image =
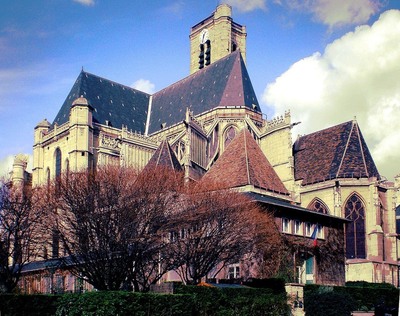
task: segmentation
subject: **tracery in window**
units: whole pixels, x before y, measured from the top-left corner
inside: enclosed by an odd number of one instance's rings
[[[235,137],[237,133],[236,128],[233,126],[229,126],[226,130],[224,136],[224,148],[226,148]]]
[[[320,199],[316,198],[315,199],[314,198],[310,204],[309,204],[307,208],[316,212],[325,214],[329,214],[329,212],[328,208]]]
[[[350,259],[357,258],[366,258],[365,239],[365,209],[363,204],[357,193],[350,196],[345,205],[345,218],[352,221],[346,225],[346,258]]]

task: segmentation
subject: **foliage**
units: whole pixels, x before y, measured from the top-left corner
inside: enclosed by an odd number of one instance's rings
[[[274,294],[281,294],[286,293],[285,286],[285,280],[283,279],[278,278],[258,279],[253,278],[243,282],[243,285],[248,286],[254,288],[264,288],[271,289]]]
[[[339,315],[344,316],[350,316],[352,311],[357,310],[357,304],[350,294],[346,293],[332,292],[323,292],[321,293],[312,293],[307,296],[306,295],[304,307],[306,315],[321,316],[335,316]]]
[[[251,315],[289,315],[289,308],[286,301],[286,293],[278,295],[274,295],[270,289],[255,289],[243,287],[241,288],[223,288],[196,286],[183,286],[177,289],[177,293],[186,294],[190,294],[194,299],[194,308],[196,312],[194,315]]]
[[[55,315],[57,307],[58,296],[50,295],[22,295],[8,294],[0,295],[0,315],[7,316],[22,316],[26,315],[33,316],[51,316]]]
[[[37,295],[0,295],[0,315],[11,316],[30,315],[85,316],[94,315],[99,316],[130,315],[143,316],[152,315],[201,316],[231,316],[241,315],[245,316],[270,315],[289,315],[289,308],[286,302],[286,294],[275,295],[268,289],[234,288],[211,288],[196,286],[182,286],[177,289],[178,294],[161,294],[105,291],[95,292],[89,292],[82,294],[65,294],[61,296]]]
[[[301,237],[293,235],[283,235],[283,241],[284,245],[280,257],[279,270],[275,277],[280,277],[284,278],[286,282],[297,282],[298,277],[293,270],[293,261],[296,261],[295,265],[300,266],[303,260],[308,258],[314,256],[317,263],[318,270],[317,277],[317,283],[330,284],[342,284],[344,281],[345,273],[344,268],[345,264],[343,235],[344,237],[343,228],[339,226],[335,227],[337,228],[327,227],[324,241],[319,240],[316,248],[309,239],[305,239]]]
[[[0,181],[0,292],[12,292],[15,288],[17,284],[24,266],[36,256],[38,247],[38,237],[40,236],[41,226],[42,210],[35,207],[37,198],[41,196],[40,189],[32,190],[29,186],[13,185],[4,181]]]
[[[314,308],[323,308],[313,305],[321,305],[320,297],[321,295],[321,300],[329,299],[330,294],[334,296],[333,298],[342,296],[348,298],[355,305],[352,306],[353,310],[374,310],[378,306],[397,307],[399,303],[399,290],[390,285],[372,284],[369,285],[367,282],[351,282],[351,286],[341,287],[340,286],[330,287],[315,285],[306,285],[304,294],[305,310],[309,312],[309,315],[315,315],[310,312],[314,312]],[[357,284],[362,285],[360,288]],[[338,303],[340,306],[340,301]]]
[[[365,281],[349,281],[345,283],[346,287],[359,287],[364,288],[383,289],[395,289],[397,288],[393,285],[389,283],[372,283]]]
[[[62,297],[58,305],[56,316],[67,316],[94,315],[98,316],[131,315],[186,315],[190,314],[191,308],[191,302],[190,297],[179,295],[163,295],[147,293],[117,292],[106,291],[98,292],[86,293],[82,295],[70,294]]]

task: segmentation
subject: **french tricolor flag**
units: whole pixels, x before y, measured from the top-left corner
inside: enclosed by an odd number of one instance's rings
[[[314,230],[311,236],[311,238],[313,241],[313,246],[316,247],[317,247],[317,241],[318,229],[318,225],[315,225]]]

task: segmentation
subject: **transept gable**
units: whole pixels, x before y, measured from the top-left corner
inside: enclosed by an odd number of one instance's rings
[[[252,185],[257,188],[276,193],[286,195],[290,195],[273,168],[248,130],[243,128],[227,147],[220,157],[203,178],[202,181],[211,181],[230,188]]]
[[[311,134],[300,137],[295,143],[293,147],[295,160],[295,180],[303,180],[302,184],[305,185],[337,178],[366,178],[375,177],[380,178],[378,171],[356,121],[349,121]]]
[[[129,130],[144,134],[150,95],[145,93],[94,75],[83,71],[82,70],[52,124],[62,125],[68,121],[70,109],[74,100],[82,96],[86,98],[93,109],[93,122],[121,129],[123,125]]]

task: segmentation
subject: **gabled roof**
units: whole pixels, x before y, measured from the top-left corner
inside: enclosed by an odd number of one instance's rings
[[[70,109],[75,99],[82,96],[87,99],[89,104],[93,109],[93,121],[104,125],[108,124],[114,127],[121,129],[123,124],[130,130],[135,131],[143,134],[145,130],[145,126],[147,117],[147,113],[150,95],[145,93],[94,75],[83,71],[82,70],[55,119],[53,125],[56,123],[60,125],[68,121]]]
[[[356,121],[349,121],[311,134],[300,137],[293,146],[295,162],[295,180],[303,179],[302,185],[304,185],[336,178],[368,178],[373,177],[380,178],[379,173]]]
[[[178,171],[182,171],[182,167],[179,162],[174,152],[170,146],[167,140],[163,140],[151,158],[146,166],[157,167],[155,166],[171,167],[173,170]]]
[[[210,181],[221,184],[230,188],[252,185],[257,188],[263,189],[267,191],[288,195],[289,193],[256,142],[247,129],[243,129],[232,141],[216,162],[201,180],[204,181]]]
[[[153,133],[159,130],[161,125],[165,123],[166,127],[168,127],[184,120],[187,107],[196,115],[220,106],[246,106],[259,111],[259,105],[245,65],[239,50],[238,50],[185,78],[154,94],[152,98],[151,112],[149,128],[149,134]]]

